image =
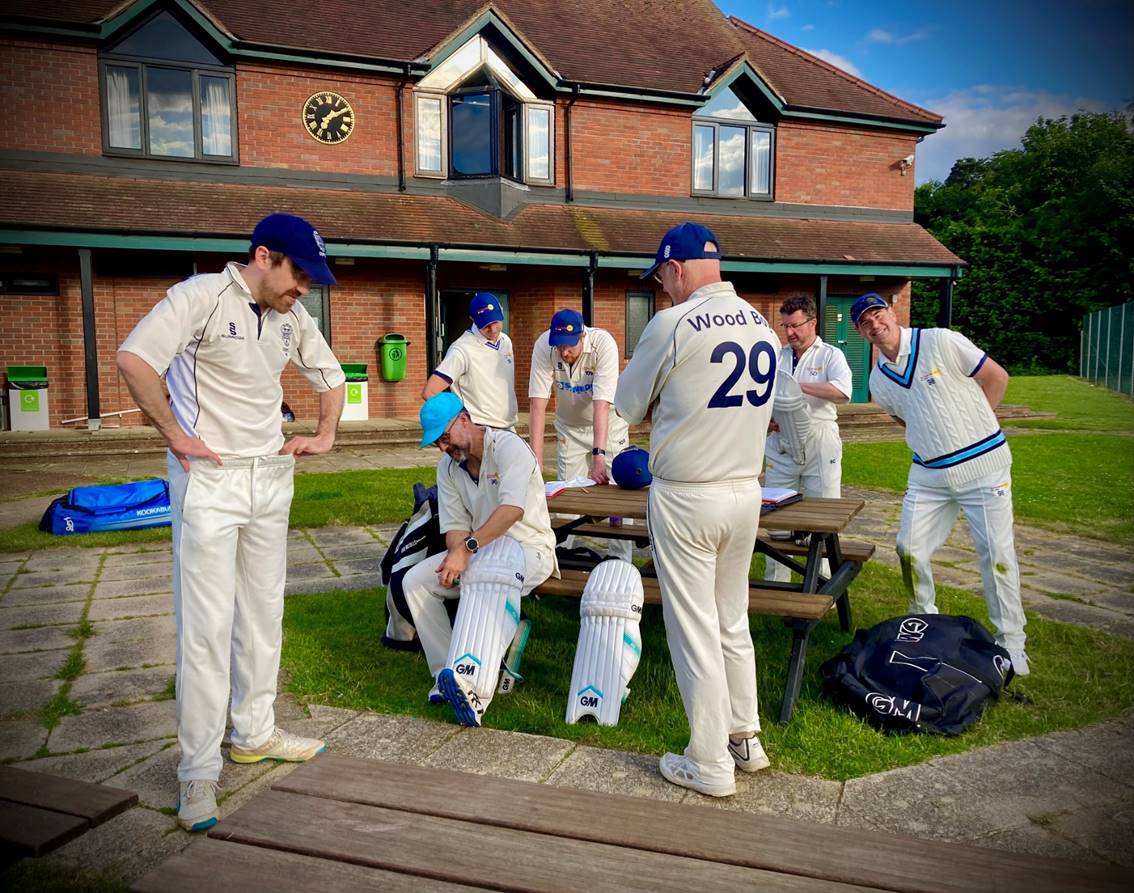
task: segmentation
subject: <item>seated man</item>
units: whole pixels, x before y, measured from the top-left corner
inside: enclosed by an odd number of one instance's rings
[[[542,476],[530,448],[517,434],[474,424],[457,395],[444,391],[428,399],[420,410],[423,448],[435,443],[445,455],[438,462],[437,475],[440,528],[446,539],[446,554],[425,559],[406,572],[402,586],[436,687],[431,694],[449,702],[462,725],[478,726],[496,689],[501,661],[520,620],[520,598],[558,571]],[[443,600],[460,597],[455,623],[451,624]]]

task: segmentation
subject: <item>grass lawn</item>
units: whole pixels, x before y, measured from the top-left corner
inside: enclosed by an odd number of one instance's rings
[[[764,730],[761,736],[777,769],[841,780],[919,762],[935,756],[1099,721],[1126,712],[1134,701],[1134,643],[1120,637],[1029,615],[1028,646],[1034,673],[1012,685],[1034,702],[1028,705],[1006,699],[990,708],[981,721],[960,738],[883,735],[823,698],[818,667],[852,639],[839,630],[833,613],[813,631],[801,694],[792,722],[785,729],[776,725],[789,658],[790,634],[777,618],[753,618]],[[521,667],[527,681],[512,694],[495,698],[486,716],[486,727],[566,738],[594,746],[655,754],[683,748],[689,733],[670,664],[659,607],[647,605],[642,622],[643,657],[617,727],[600,727],[588,721],[572,726],[563,721],[578,631],[578,601],[553,597],[524,601],[534,629]],[[428,673],[423,656],[382,648],[384,589],[290,597],[286,602],[284,664],[290,690],[307,702],[453,721],[449,707],[427,705]],[[856,624],[863,629],[906,610],[899,573],[875,563],[866,567],[851,589]],[[941,612],[986,616],[984,604],[965,592],[938,586]]]
[[[1034,411],[1057,414],[1055,419],[1005,420],[1005,426],[1012,427],[1063,430],[1070,429],[1116,433],[1134,434],[1134,401],[1129,397],[1065,374],[1045,376],[1015,376],[1010,379],[1004,403],[1026,405]]]

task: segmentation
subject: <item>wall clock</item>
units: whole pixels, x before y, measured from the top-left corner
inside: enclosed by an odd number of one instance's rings
[[[340,94],[330,91],[321,91],[310,96],[303,105],[302,118],[305,131],[318,142],[332,145],[344,142],[352,134],[355,124],[355,115],[352,107]]]

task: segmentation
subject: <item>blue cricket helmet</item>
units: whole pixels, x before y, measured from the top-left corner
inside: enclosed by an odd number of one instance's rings
[[[648,467],[649,459],[649,452],[637,446],[631,446],[620,452],[614,459],[611,468],[612,476],[619,487],[626,489],[639,489],[650,484],[652,480],[652,475]]]

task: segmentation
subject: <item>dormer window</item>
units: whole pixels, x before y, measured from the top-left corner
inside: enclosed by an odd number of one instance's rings
[[[775,125],[759,121],[740,97],[730,88],[726,88],[693,115],[693,153],[692,190],[694,194],[739,198],[772,199],[773,167]]]
[[[553,103],[540,100],[479,34],[459,49],[418,84],[415,95],[415,165],[417,176],[459,179],[485,177],[503,177],[522,183],[550,185],[553,181]]]
[[[104,150],[108,154],[232,163],[236,161],[235,73],[168,11],[162,11],[100,54]]]

